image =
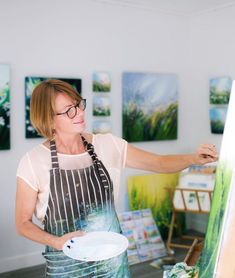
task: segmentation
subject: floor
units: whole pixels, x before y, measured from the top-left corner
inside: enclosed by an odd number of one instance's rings
[[[163,271],[152,266],[149,264],[153,261],[149,261],[130,266],[131,273],[133,278],[162,278],[163,276]],[[40,278],[44,277],[44,265],[40,265],[38,266],[32,267],[11,272],[5,273],[0,274],[0,278]],[[177,249],[179,248],[175,249],[175,253],[174,257],[176,261],[176,262],[183,261],[186,255],[187,251],[186,249]]]

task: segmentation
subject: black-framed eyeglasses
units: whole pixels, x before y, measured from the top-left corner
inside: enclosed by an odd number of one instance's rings
[[[72,106],[66,111],[62,113],[56,113],[56,115],[62,115],[67,114],[68,118],[73,119],[77,114],[77,108],[78,108],[83,111],[85,110],[86,106],[86,99],[81,99],[76,105]]]

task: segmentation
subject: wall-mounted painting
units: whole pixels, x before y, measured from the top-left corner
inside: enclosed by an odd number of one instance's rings
[[[109,116],[111,115],[111,111],[110,98],[108,97],[94,96],[93,99],[93,116]]]
[[[81,93],[82,86],[81,79],[68,78],[42,77],[25,77],[25,123],[26,135],[25,133],[26,138],[36,138],[41,137],[33,127],[30,122],[30,101],[32,93],[35,87],[43,81],[49,79],[58,79],[66,82],[72,85],[80,95]]]
[[[227,111],[227,107],[211,107],[210,110],[210,118],[211,132],[215,134],[223,134],[226,117]]]
[[[204,246],[199,263],[200,270],[199,275],[200,278],[221,278],[234,277],[235,269],[234,260],[235,262],[235,239],[234,235],[235,227],[235,149],[234,145],[235,139],[235,127],[234,123],[235,115],[235,82],[233,82],[233,86],[230,98],[229,104],[220,153],[219,160],[217,167],[216,174],[215,187],[213,195],[212,206],[210,212],[209,219]]]
[[[150,141],[159,140],[170,140],[177,139],[178,92],[178,83],[177,76],[173,74],[143,73],[125,72],[122,77],[123,105],[123,138],[130,142]]]
[[[177,186],[179,179],[179,173],[174,173],[172,174],[153,174],[134,176],[130,176],[128,179],[128,193],[130,209],[135,210],[150,208],[157,225],[163,238],[167,239],[171,219],[172,211],[172,207],[171,202],[166,189],[164,188],[169,187],[174,188]]]
[[[8,65],[0,65],[0,150],[5,150],[10,149],[10,69]]]
[[[103,92],[105,93],[110,92],[111,88],[111,77],[110,73],[106,72],[94,72],[92,78],[92,82],[93,92]]]
[[[105,121],[106,120],[102,121],[94,121],[93,124],[93,132],[94,134],[101,133],[111,133],[112,129],[111,126],[111,122],[109,121]]]
[[[230,95],[232,83],[232,79],[229,77],[219,77],[217,78],[211,78],[209,84],[210,82],[210,104],[228,104],[229,102]]]

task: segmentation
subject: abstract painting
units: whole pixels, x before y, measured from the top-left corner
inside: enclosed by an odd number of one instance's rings
[[[25,134],[26,138],[36,138],[41,137],[34,128],[31,124],[30,119],[30,101],[32,93],[35,87],[43,81],[49,79],[58,79],[68,83],[73,86],[80,95],[81,95],[82,83],[81,79],[67,78],[63,78],[45,77],[25,77],[25,128],[26,132]]]
[[[167,191],[165,187],[175,188],[178,183],[179,179],[179,173],[174,173],[172,174],[155,174],[135,176],[130,176],[128,179],[128,193],[130,209],[135,210],[150,208],[152,212],[154,219],[163,239],[167,239],[171,219],[172,211],[172,206]]]
[[[211,78],[209,84],[210,82],[210,104],[228,104],[229,102],[230,95],[232,83],[232,79],[229,77],[219,77],[217,78]]]
[[[105,93],[110,92],[111,88],[111,77],[110,73],[106,72],[94,72],[92,78],[92,82],[93,92],[103,92]]]
[[[211,132],[215,134],[223,134],[226,117],[227,111],[227,107],[211,107],[210,110],[210,120]]]
[[[235,127],[234,123],[235,113],[235,81],[233,85],[228,108],[227,115],[219,158],[216,173],[215,187],[213,195],[212,206],[210,212],[209,221],[203,251],[200,258],[199,264],[200,268],[199,277],[204,278],[234,277],[235,269],[234,260],[235,262],[235,238],[234,236],[235,226],[235,151],[234,145],[235,139]]]
[[[110,116],[111,114],[110,101],[109,97],[94,96],[93,99],[93,116]]]
[[[177,76],[173,74],[144,73],[124,72],[122,78],[123,108],[122,114],[123,122],[123,138],[130,142],[150,141],[159,140],[170,140],[177,139],[178,97],[178,85]]]
[[[10,69],[8,65],[0,65],[0,150],[6,150],[10,149]]]

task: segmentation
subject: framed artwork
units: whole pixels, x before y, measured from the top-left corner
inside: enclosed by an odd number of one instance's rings
[[[122,137],[129,142],[151,141],[158,140],[170,140],[177,139],[178,97],[178,83],[177,76],[173,74],[144,73],[124,72],[122,76],[122,83],[123,105],[122,117],[123,119]]]
[[[224,128],[227,112],[227,107],[211,107],[210,110],[210,120],[211,132],[215,134],[223,134]]]
[[[110,116],[111,114],[111,110],[110,99],[109,97],[95,96],[93,98],[93,116]]]
[[[33,127],[31,124],[30,119],[30,101],[32,93],[35,87],[43,81],[47,80],[48,79],[58,79],[68,83],[72,85],[76,90],[79,94],[81,94],[82,86],[82,80],[80,79],[69,78],[41,77],[25,77],[25,134],[26,138],[36,138],[41,137]]]
[[[104,121],[94,121],[93,124],[93,132],[94,134],[101,133],[111,133],[112,129],[111,127],[111,123],[112,122],[108,121],[102,120]]]
[[[179,179],[179,173],[174,173],[172,174],[153,174],[132,176],[128,177],[128,195],[130,210],[137,210],[149,208],[151,209],[154,219],[163,239],[167,239],[171,219],[172,211],[172,206],[167,191],[164,187],[170,187],[174,188],[177,186]],[[184,220],[182,217],[182,225],[184,224]]]
[[[222,142],[218,164],[216,172],[215,186],[212,203],[203,251],[202,252],[199,263],[200,268],[199,277],[204,278],[234,277],[235,269],[234,261],[235,259],[235,239],[234,235],[235,225],[235,159],[235,150],[234,146],[235,138],[235,127],[234,123],[235,113],[235,82],[233,82],[232,92],[231,92]]]
[[[120,213],[118,216],[123,234],[128,238],[129,244],[127,251],[129,264],[133,264],[156,258],[166,256],[167,252],[159,231],[154,220],[150,209],[142,209],[144,210],[139,210]]]
[[[229,77],[218,77],[216,78],[211,78],[209,84],[210,82],[210,104],[228,104],[229,102],[230,95],[232,84],[232,79]]]
[[[92,78],[92,84],[93,92],[101,93],[105,93],[110,92],[111,88],[111,77],[110,73],[106,72],[94,72]]]
[[[0,150],[6,150],[10,149],[10,67],[7,65],[1,65],[0,63]]]

